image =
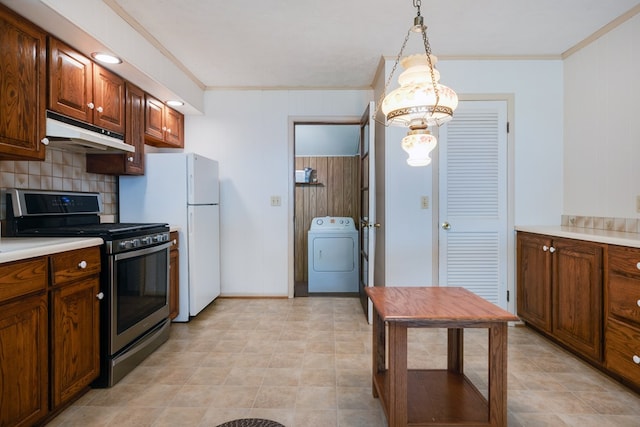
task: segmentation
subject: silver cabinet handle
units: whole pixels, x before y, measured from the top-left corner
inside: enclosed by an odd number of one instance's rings
[[[103,107],[99,106],[96,110],[100,113],[104,112],[103,111]]]
[[[636,355],[633,355],[632,359],[635,364],[640,364],[640,356]]]
[[[84,259],[83,261],[81,261],[78,265],[79,268],[82,269],[86,269],[88,264],[87,263]]]
[[[102,300],[104,298],[104,294],[103,292],[99,292],[96,296],[96,297],[98,300]]]
[[[543,245],[542,250],[546,252],[547,251],[549,250],[549,247],[545,245]]]
[[[88,108],[93,110],[95,106],[92,102],[88,103],[87,106]]]
[[[450,223],[446,222],[442,223],[442,229],[447,230],[449,230],[451,227]]]
[[[135,159],[131,156],[130,156],[126,159],[130,162],[133,162],[134,160]]]
[[[549,250],[550,253],[553,253],[557,250],[553,247],[550,247]]]
[[[45,145],[45,146],[49,144],[49,140],[46,136],[45,138],[42,138],[40,142],[44,145]]]

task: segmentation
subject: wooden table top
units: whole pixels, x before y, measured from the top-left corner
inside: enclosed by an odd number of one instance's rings
[[[428,321],[432,323],[456,321],[483,322],[498,322],[519,321],[516,316],[462,287],[367,287],[365,290],[383,321],[407,322],[416,321]]]

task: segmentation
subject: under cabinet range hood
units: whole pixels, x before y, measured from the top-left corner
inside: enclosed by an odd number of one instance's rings
[[[48,140],[48,145],[70,151],[98,154],[127,153],[135,152],[135,148],[132,145],[125,143],[123,135],[90,125],[47,110],[46,127],[46,136]]]

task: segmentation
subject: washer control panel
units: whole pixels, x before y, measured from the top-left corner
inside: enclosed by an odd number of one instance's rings
[[[310,230],[334,230],[338,229],[355,230],[355,226],[353,218],[349,217],[337,217],[328,216],[324,217],[317,217],[312,219],[311,226]]]

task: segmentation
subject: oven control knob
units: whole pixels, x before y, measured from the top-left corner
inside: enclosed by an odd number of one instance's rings
[[[137,247],[140,245],[140,239],[135,239],[131,240],[131,243],[132,247],[136,248]]]
[[[118,246],[119,246],[120,249],[126,249],[127,247],[128,242],[126,241],[120,241]]]
[[[147,245],[151,243],[152,243],[152,241],[151,237],[147,236],[142,238],[141,241],[142,244]]]

